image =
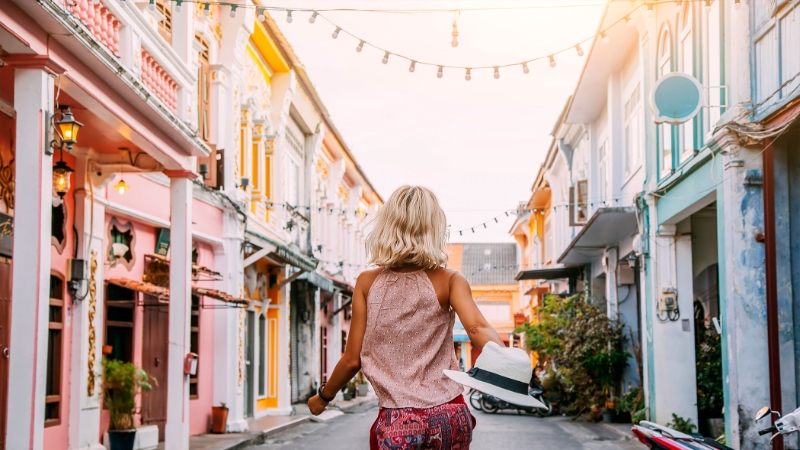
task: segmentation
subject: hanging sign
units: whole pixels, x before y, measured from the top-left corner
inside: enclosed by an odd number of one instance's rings
[[[0,256],[12,257],[13,249],[13,217],[4,213],[0,213]]]
[[[170,242],[170,229],[166,228],[161,228],[159,232],[158,237],[155,248],[155,254],[157,255],[166,257],[168,253]]]
[[[657,124],[665,123],[674,125],[678,125],[689,121],[699,112],[703,105],[703,86],[693,77],[684,73],[674,72],[661,77],[654,86],[650,101],[650,105],[653,116],[653,121]]]

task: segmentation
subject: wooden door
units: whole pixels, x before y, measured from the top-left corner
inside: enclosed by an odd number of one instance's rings
[[[255,402],[254,391],[256,381],[255,378],[255,341],[255,311],[247,311],[246,315],[245,332],[245,365],[244,396],[245,406],[244,411],[246,417],[254,417],[254,406]]]
[[[0,260],[0,450],[5,449],[5,438],[7,406],[8,372],[9,352],[10,324],[11,302],[11,264]]]
[[[167,414],[168,339],[169,323],[169,305],[158,304],[157,299],[148,296],[145,302],[143,321],[143,333],[142,368],[151,376],[157,380],[157,384],[153,383],[151,391],[142,392],[142,423],[146,425],[157,425],[159,430],[159,441],[163,441]]]

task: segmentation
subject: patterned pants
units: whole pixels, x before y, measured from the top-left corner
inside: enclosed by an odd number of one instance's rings
[[[422,409],[415,408],[381,409],[370,433],[370,450],[468,450],[472,439],[472,432],[476,423],[461,395],[451,402],[430,408]]]

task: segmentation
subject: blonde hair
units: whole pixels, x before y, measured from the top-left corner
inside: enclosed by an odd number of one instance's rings
[[[428,269],[443,267],[447,264],[448,258],[446,247],[448,236],[446,217],[435,194],[428,188],[417,186],[403,186],[394,191],[378,213],[371,230],[366,239],[366,248],[370,263],[380,266],[392,267],[404,264],[409,264]]]

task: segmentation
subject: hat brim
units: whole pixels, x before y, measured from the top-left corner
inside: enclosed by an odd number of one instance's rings
[[[444,374],[454,381],[465,386],[476,389],[481,392],[495,397],[512,404],[527,407],[540,408],[544,409],[548,407],[530,395],[519,394],[473,378],[464,372],[452,370],[443,370]]]

